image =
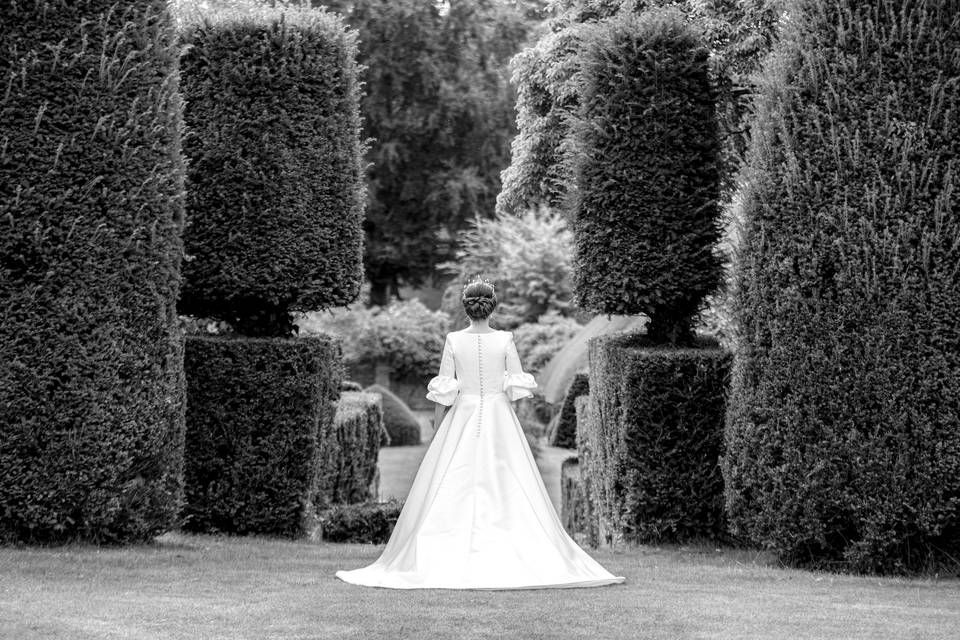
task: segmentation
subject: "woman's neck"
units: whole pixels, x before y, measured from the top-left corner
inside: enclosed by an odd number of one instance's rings
[[[476,332],[486,332],[491,330],[488,317],[481,319],[470,319],[470,330]]]

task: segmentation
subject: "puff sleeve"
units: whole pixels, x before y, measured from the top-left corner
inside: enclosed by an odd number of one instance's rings
[[[533,396],[532,390],[538,386],[533,376],[523,371],[511,331],[506,350],[506,368],[503,386],[503,390],[511,401]]]
[[[428,391],[426,398],[437,403],[448,406],[453,404],[459,392],[459,381],[455,376],[455,363],[451,339],[447,333],[441,358],[439,374],[430,380],[427,386]]]

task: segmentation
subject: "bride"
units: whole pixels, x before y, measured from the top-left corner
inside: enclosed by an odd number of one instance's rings
[[[537,385],[532,375],[523,371],[511,332],[492,330],[487,320],[498,303],[492,284],[477,279],[465,287],[461,300],[471,326],[446,335],[439,373],[429,382],[427,398],[438,403],[435,422],[440,423],[423,459],[390,538],[379,558],[372,565],[349,571],[337,571],[335,576],[351,584],[392,588],[513,589],[560,587],[590,587],[624,582],[624,578],[612,575],[577,545],[565,531],[551,503],[511,401],[530,396]]]

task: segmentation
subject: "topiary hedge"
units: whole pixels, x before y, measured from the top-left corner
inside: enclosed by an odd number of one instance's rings
[[[289,335],[294,328],[288,312],[316,310],[346,304],[358,297],[361,282],[365,188],[361,171],[363,147],[360,141],[359,90],[355,32],[346,30],[341,19],[320,9],[294,6],[260,6],[188,14],[181,36],[186,48],[182,61],[186,121],[192,133],[183,146],[189,159],[187,212],[191,223],[185,235],[186,251],[192,258],[185,267],[180,309],[184,314],[225,319],[247,335]]]
[[[173,527],[181,503],[184,396],[182,339],[175,313],[182,254],[184,164],[181,154],[181,104],[178,88],[178,49],[166,1],[34,1],[0,4],[0,186],[0,541],[47,542],[82,540],[97,542],[142,541]]]
[[[575,401],[580,397],[589,394],[589,373],[584,371],[575,374],[564,397],[560,410],[556,428],[551,439],[551,447],[575,448],[577,440],[577,411]]]
[[[942,560],[954,564],[960,555],[960,331],[958,158],[960,150],[960,2],[806,0],[791,10],[791,18],[760,78],[744,199],[744,225],[733,307],[739,329],[726,436],[727,507],[734,530],[792,563],[875,572],[923,570]]]
[[[591,479],[590,499],[599,516],[602,542],[645,542],[682,541],[700,538],[723,538],[725,534],[723,480],[719,462],[722,452],[726,386],[731,354],[703,339],[695,348],[680,348],[654,343],[643,333],[625,333],[596,337],[589,342],[591,418],[579,423],[578,440],[585,472]]]
[[[380,397],[372,393],[346,392],[341,394],[334,418],[332,437],[325,448],[325,455],[319,470],[318,491],[313,503],[319,511],[330,504],[363,502],[377,497],[375,483],[378,471],[377,461],[382,437],[384,433],[383,414]]]
[[[574,270],[575,295],[578,306],[604,314],[645,314],[651,318],[647,331],[656,341],[693,344],[692,321],[706,295],[722,281],[722,261],[712,250],[721,235],[718,204],[720,143],[715,113],[715,96],[708,75],[708,48],[677,9],[650,9],[638,16],[626,13],[600,23],[585,32],[580,116],[575,128],[573,161],[576,188],[573,200],[575,247]]]
[[[588,395],[578,397],[574,402],[577,420],[577,439],[576,476],[577,482],[571,486],[567,482],[567,497],[562,504],[570,506],[569,516],[571,528],[583,537],[588,545],[596,549],[600,543],[600,522],[597,507],[598,492],[603,490],[603,485],[596,483],[590,474],[591,464],[594,455],[593,444],[586,436],[595,432],[595,417],[592,410],[592,401]],[[571,464],[563,465],[561,469],[562,480],[574,475]],[[565,465],[567,469],[567,477],[563,473]]]
[[[365,392],[379,394],[382,398],[383,419],[389,438],[388,446],[400,446],[419,445],[421,441],[421,430],[420,423],[417,417],[407,406],[403,401],[388,389],[377,384],[366,387]]]
[[[322,511],[318,515],[322,539],[329,542],[383,544],[389,540],[404,505],[404,500],[391,499],[385,502],[370,501],[357,504],[334,505]]]
[[[187,395],[188,399],[185,472],[186,487],[185,526],[186,530],[295,536],[308,533],[312,529],[321,464],[336,458],[337,442],[333,421],[341,382],[339,343],[327,335],[294,340],[267,338],[189,336],[186,343]]]

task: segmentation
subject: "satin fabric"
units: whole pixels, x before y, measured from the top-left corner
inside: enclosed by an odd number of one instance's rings
[[[518,589],[598,586],[622,582],[625,578],[612,575],[575,543],[566,532],[553,507],[510,399],[529,396],[537,384],[531,375],[522,371],[511,332],[499,331],[480,334],[461,331],[447,334],[439,375],[429,382],[427,397],[450,406],[426,452],[392,534],[379,558],[368,567],[337,571],[336,577],[353,584],[402,589],[429,588],[456,589]]]

